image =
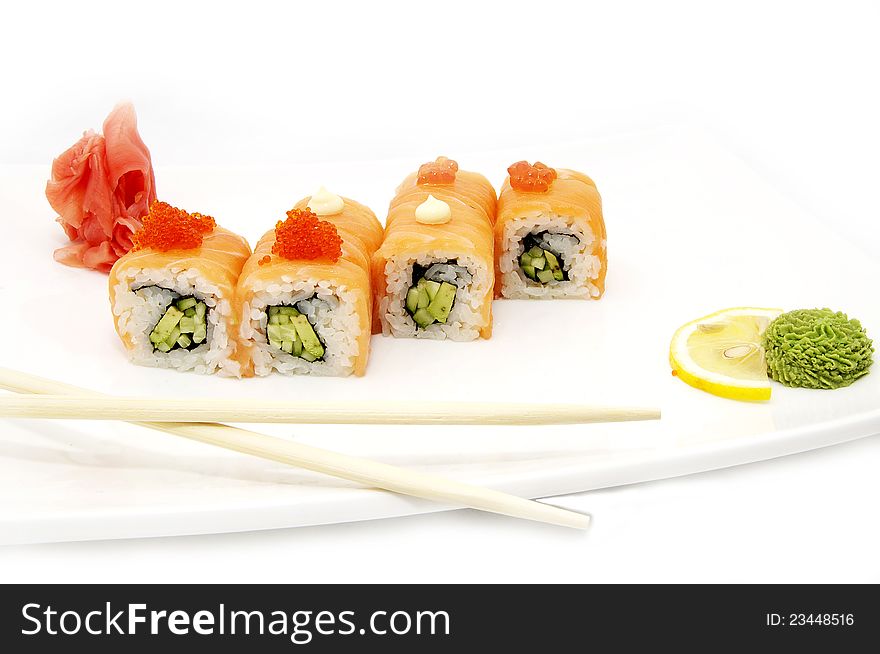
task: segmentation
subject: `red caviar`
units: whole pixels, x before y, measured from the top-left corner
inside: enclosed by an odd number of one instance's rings
[[[525,161],[520,161],[511,165],[508,169],[511,187],[516,190],[528,192],[546,192],[557,177],[556,170],[547,166],[541,162],[537,162],[533,165]]]
[[[167,203],[155,200],[150,206],[148,215],[144,217],[142,226],[132,237],[133,246],[132,251],[148,248],[164,252],[174,249],[193,249],[201,246],[204,236],[211,233],[217,226],[214,218],[197,213],[190,214]]]
[[[275,236],[275,242],[272,248],[272,253],[287,259],[303,259],[310,260],[324,258],[336,262],[342,255],[342,240],[339,236],[335,227],[332,223],[318,220],[317,216],[309,208],[305,209],[294,209],[287,212],[288,219],[276,223]]]
[[[419,167],[417,185],[434,184],[450,184],[454,183],[458,169],[457,162],[444,156],[440,156],[435,161],[426,163]]]
[[[265,255],[258,261],[258,265],[261,266],[269,264],[271,261],[271,256],[269,255]]]

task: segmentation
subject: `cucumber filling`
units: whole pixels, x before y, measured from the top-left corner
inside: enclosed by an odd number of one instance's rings
[[[207,307],[204,302],[193,297],[180,297],[171,302],[149,336],[155,350],[166,353],[176,349],[193,350],[207,340],[207,325],[206,321]]]
[[[453,262],[433,264],[427,268],[416,264],[413,268],[413,284],[408,290],[405,301],[406,310],[420,329],[424,329],[435,323],[446,323],[454,305],[458,286],[469,284],[472,278],[466,268]]]
[[[529,234],[523,241],[523,252],[520,256],[519,263],[521,269],[527,278],[542,285],[554,282],[567,281],[568,276],[564,266],[564,260],[560,253],[552,249],[548,242],[553,238],[565,237],[570,238],[576,238],[566,235],[556,235],[545,232],[537,234]]]
[[[292,306],[269,306],[267,310],[268,323],[267,328],[267,335],[270,345],[282,351],[310,362],[323,360],[325,348],[308,318]]]

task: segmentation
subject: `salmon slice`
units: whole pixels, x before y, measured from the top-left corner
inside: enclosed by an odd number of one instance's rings
[[[197,271],[203,278],[218,289],[217,298],[233,303],[236,283],[251,252],[247,242],[243,237],[217,226],[211,233],[205,236],[200,247],[191,249],[175,249],[164,252],[147,249],[130,252],[117,260],[109,273],[109,291],[111,307],[117,306],[117,296],[122,282],[130,289],[130,282],[136,271],[152,269],[175,273],[187,270]],[[114,321],[116,330],[126,349],[131,350],[134,346],[130,335],[121,328],[119,315],[114,312]],[[234,334],[235,314],[233,310],[226,322],[228,334]]]
[[[589,280],[598,289],[599,297],[604,293],[607,264],[606,231],[602,210],[602,202],[595,183],[587,175],[572,170],[556,168],[557,176],[547,192],[535,192],[521,191],[511,187],[509,176],[504,182],[499,196],[497,218],[495,227],[496,265],[496,297],[502,297],[503,277],[499,264],[505,252],[506,229],[511,221],[530,215],[554,214],[563,218],[569,225],[593,237],[588,253],[598,258],[599,264],[595,276]]]
[[[369,208],[348,198],[342,198],[344,203],[343,211],[335,215],[320,216],[319,219],[333,224],[342,240],[342,252],[338,261],[316,260],[289,260],[272,254],[272,248],[275,243],[275,229],[266,232],[257,244],[252,255],[246,263],[238,282],[235,299],[235,314],[241,317],[242,328],[250,318],[247,314],[260,287],[266,283],[288,280],[305,281],[313,280],[327,285],[329,289],[344,289],[354,297],[354,312],[357,317],[359,332],[356,337],[357,349],[352,372],[358,376],[364,376],[369,356],[372,297],[370,266],[372,255],[381,244],[383,232],[380,222]],[[254,358],[257,342],[242,335],[239,359],[244,376],[254,375]],[[295,209],[307,209],[310,196],[295,204]],[[268,263],[259,263],[268,256]]]
[[[418,173],[410,174],[398,188],[389,208],[383,244],[373,257],[373,281],[375,289],[373,333],[381,333],[388,320],[384,313],[395,299],[389,295],[387,264],[393,258],[417,258],[425,253],[434,251],[447,253],[449,257],[468,256],[483,264],[490,278],[486,294],[479,302],[480,324],[478,328],[482,338],[490,338],[492,329],[491,306],[494,266],[494,249],[493,228],[496,212],[496,199],[495,190],[484,176],[474,172],[458,171],[452,184],[418,184]],[[450,206],[451,219],[443,224],[423,224],[416,220],[415,211],[430,195]]]

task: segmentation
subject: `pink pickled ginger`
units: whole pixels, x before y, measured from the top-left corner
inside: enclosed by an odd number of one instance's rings
[[[108,272],[116,260],[132,247],[132,235],[141,225],[141,219],[147,214],[150,203],[156,199],[155,180],[149,151],[138,134],[135,110],[129,102],[117,106],[105,120],[102,135],[87,130],[79,141],[53,161],[50,181],[46,188],[46,196],[71,243],[55,251],[54,258],[62,264]]]

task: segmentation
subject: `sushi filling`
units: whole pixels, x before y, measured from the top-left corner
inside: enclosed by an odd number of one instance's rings
[[[269,306],[266,311],[268,319],[267,334],[270,345],[284,352],[311,362],[323,360],[325,352],[325,347],[308,318],[293,306],[285,306]]]
[[[523,239],[523,252],[519,259],[520,268],[528,279],[543,285],[553,282],[568,281],[568,276],[564,260],[561,253],[563,243],[561,239],[577,242],[577,238],[573,236],[564,234],[553,234],[548,231],[534,234],[530,234]]]
[[[436,322],[446,324],[454,305],[457,289],[471,283],[472,277],[466,268],[453,262],[434,263],[427,267],[417,264],[413,265],[413,285],[408,289],[405,301],[406,310],[420,329],[424,329]]]
[[[151,332],[149,338],[155,350],[162,352],[169,352],[176,349],[194,349],[207,340],[207,308],[206,303],[191,296],[178,298],[169,304],[164,313]]]

